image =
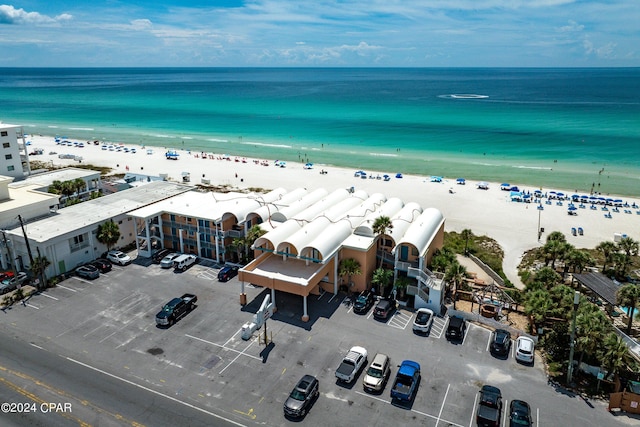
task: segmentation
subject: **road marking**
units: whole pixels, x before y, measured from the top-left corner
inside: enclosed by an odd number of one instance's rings
[[[470,421],[469,423],[469,427],[472,427],[472,423],[475,416],[476,406],[477,405],[478,393],[476,393],[474,400],[473,408]]]
[[[333,295],[328,301],[328,303],[331,303],[334,298],[337,297],[337,294],[333,294]]]
[[[507,417],[508,399],[505,399],[504,402],[504,409],[503,424],[506,423]]]
[[[102,324],[98,326],[83,336],[85,338],[104,326],[104,324],[103,326]]]
[[[120,377],[76,360],[66,357],[66,359],[72,362],[105,375],[141,389],[185,406],[216,418],[227,422],[237,426],[246,427],[242,424],[194,405],[185,402],[173,397],[141,385],[129,380]]]
[[[262,361],[264,359],[248,354],[243,354],[245,353],[232,348],[205,340],[188,334],[185,334],[185,336],[217,347],[230,351],[238,353],[247,357],[253,358],[253,359]]]
[[[221,346],[225,347],[229,342],[229,341],[233,340],[236,335],[240,332],[241,332],[242,329],[240,329],[235,333]]]
[[[490,344],[491,342],[492,335],[490,332],[488,339],[486,349],[486,351],[489,351]]]
[[[447,398],[450,387],[450,385],[449,383],[442,403],[436,422],[436,427],[437,427],[438,424],[441,418],[442,413],[444,406],[446,402],[446,398]]]
[[[41,350],[44,350],[44,348],[39,346],[32,343],[30,343],[30,345]]]
[[[253,408],[250,408],[248,412],[242,412],[238,410],[234,409],[234,413],[235,412],[239,414],[244,415],[252,419],[253,420],[258,416],[253,413]]]
[[[37,295],[40,295],[54,300],[59,301],[59,299],[49,295],[45,293],[40,293]]]
[[[40,308],[29,303],[24,303],[26,306],[39,310]]]
[[[91,282],[87,280],[77,276],[73,276],[73,278],[79,281],[83,282],[87,284],[91,284]]]
[[[539,408],[536,408],[536,418],[535,422],[538,427],[540,426],[539,415]]]
[[[230,362],[229,363],[228,365],[219,372],[219,374],[221,374],[230,366],[242,355],[243,355],[246,350],[254,344],[256,340],[254,339],[251,343]]]
[[[56,287],[57,287],[68,290],[69,291],[74,292],[74,293],[78,291],[71,288],[69,288],[63,285],[57,284]]]
[[[107,336],[98,342],[100,343],[104,342],[106,340],[117,333],[119,331],[117,330]]]

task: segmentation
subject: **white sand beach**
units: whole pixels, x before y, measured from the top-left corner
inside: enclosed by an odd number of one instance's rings
[[[354,173],[358,168],[348,169],[316,164],[310,169],[304,169],[304,163],[287,162],[286,167],[276,167],[273,159],[230,158],[224,160],[221,154],[179,151],[178,160],[167,160],[162,147],[147,147],[154,152],[148,154],[146,148],[132,145],[126,147],[136,148],[136,154],[103,150],[100,145],[84,144],[84,148],[57,145],[53,137],[31,135],[29,152],[38,147],[44,151],[44,155],[32,156],[31,160],[51,162],[55,165],[74,166],[79,162],[69,159],[59,159],[58,154],[74,154],[83,157],[82,163],[111,167],[115,173],[140,173],[154,175],[166,173],[171,180],[182,181],[182,172],[188,172],[194,185],[206,179],[213,185],[228,185],[239,188],[260,188],[268,190],[280,187],[290,190],[300,187],[309,189],[322,188],[329,190],[354,187],[370,194],[380,192],[389,197],[398,197],[405,202],[414,201],[424,208],[435,207],[444,214],[446,231],[472,230],[473,234],[490,236],[501,245],[505,253],[504,270],[508,278],[517,286],[521,286],[516,270],[524,252],[542,244],[550,232],[559,231],[565,234],[569,243],[578,248],[592,248],[604,240],[612,241],[615,233],[625,234],[636,240],[640,240],[640,208],[632,208],[633,203],[640,205],[640,198],[606,196],[622,200],[630,206],[618,208],[619,212],[614,212],[612,205],[604,212],[601,205],[592,210],[589,203],[580,209],[576,203],[576,216],[567,215],[568,200],[559,205],[554,199],[550,205],[542,202],[543,210],[539,210],[536,203],[512,202],[508,191],[500,191],[500,183],[490,183],[487,190],[478,189],[475,181],[467,181],[465,185],[456,184],[456,179],[444,179],[440,182],[430,182],[430,177],[409,175],[398,178],[389,171],[365,171],[374,176],[390,174],[391,180],[354,177]],[[543,192],[558,191],[570,196],[575,190],[558,188],[541,188]],[[584,234],[572,236],[572,228],[583,228]],[[540,189],[512,184],[531,193]],[[538,224],[545,230],[539,243],[538,239]]]

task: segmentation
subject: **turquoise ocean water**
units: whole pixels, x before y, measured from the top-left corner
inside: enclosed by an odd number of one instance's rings
[[[640,69],[338,69],[174,68],[44,69],[4,68],[0,74],[0,121],[24,125],[29,133],[66,136],[73,140],[95,139],[293,161],[298,160],[364,169],[502,182],[514,182],[540,187],[640,196]]]

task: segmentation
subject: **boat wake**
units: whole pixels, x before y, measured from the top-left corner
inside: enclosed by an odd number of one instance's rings
[[[474,94],[448,94],[446,95],[440,95],[439,97],[447,99],[485,99],[490,97],[488,95]]]

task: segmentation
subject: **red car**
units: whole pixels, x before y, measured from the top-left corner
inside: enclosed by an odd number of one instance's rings
[[[13,278],[14,277],[14,273],[11,271],[7,271],[5,272],[1,272],[0,275],[0,282],[4,280]]]

